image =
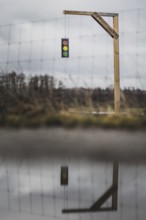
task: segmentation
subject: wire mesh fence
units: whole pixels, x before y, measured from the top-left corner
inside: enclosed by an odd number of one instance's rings
[[[9,133],[10,140],[7,133],[1,133],[1,144],[0,153],[1,157],[0,170],[0,216],[4,214],[20,218],[48,219],[102,219],[116,219],[125,220],[129,219],[144,220],[146,215],[145,174],[145,134],[136,135],[127,133],[129,137],[133,136],[132,140],[120,134],[118,141],[112,142],[114,136],[112,132],[108,137],[100,134],[97,141],[97,134],[92,131],[88,139],[86,134],[80,136],[77,129],[75,143],[72,136],[65,136],[58,138],[54,135],[54,131],[49,135],[50,141],[41,134],[33,134],[36,139],[33,143],[27,131],[24,140],[19,132],[20,140]],[[65,16],[67,18],[62,18],[43,20],[26,23],[0,25],[0,113],[17,114],[26,114],[28,118],[38,114],[42,114],[46,111],[77,106],[85,106],[84,110],[98,108],[106,103],[106,107],[113,106],[113,50],[112,39],[90,18]],[[144,20],[146,13],[146,9],[136,9],[138,10],[120,12],[120,45],[121,79],[121,96],[125,107],[146,108],[145,89],[146,82],[145,73],[145,27]],[[117,212],[104,212],[69,214],[62,214],[62,208],[81,208],[90,206],[110,185],[112,180],[111,159],[121,159],[119,169],[118,206]],[[70,59],[61,59],[61,37],[70,37]],[[60,167],[65,164],[69,166],[69,185],[65,188],[60,186]],[[74,156],[70,160],[64,159],[64,152],[68,156],[70,151]],[[55,156],[58,152],[63,159],[51,159],[48,155]],[[48,159],[33,161],[29,159],[40,158],[47,155]],[[103,205],[111,206],[111,198]],[[38,143],[42,148],[37,148],[38,137],[43,141]],[[96,148],[98,141],[101,140],[101,148]],[[103,159],[107,162],[97,163],[98,159]],[[132,159],[133,164],[124,163]],[[58,145],[55,150],[53,139]],[[89,161],[83,161],[85,157],[89,157]],[[108,144],[109,140],[111,141],[109,151]],[[48,143],[53,145],[48,149]],[[71,150],[66,151],[68,145]],[[111,20],[106,20],[112,25]]]
[[[52,75],[56,74],[57,78],[62,79],[65,85],[70,86],[84,86],[86,85],[96,87],[103,85],[105,88],[105,83],[99,79],[101,78],[106,79],[107,83],[106,86],[113,84],[113,69],[113,59],[112,40],[102,28],[97,25],[91,18],[82,16],[73,17],[71,16],[66,16],[66,27],[65,29],[64,18],[44,20],[28,23],[12,24],[0,26],[0,32],[1,40],[0,44],[1,50],[0,62],[1,66],[1,70],[8,72],[14,70],[19,73],[22,72],[32,74],[38,74],[47,73]],[[143,80],[145,80],[144,72],[145,70],[145,63],[143,57],[145,50],[145,32],[143,20],[146,12],[146,9],[141,9],[143,10],[127,11],[120,12],[120,38],[121,72],[121,79],[122,87],[132,87],[144,89],[145,84],[142,87]],[[70,39],[70,59],[66,60],[61,59],[61,38],[67,35]],[[70,76],[74,79],[76,85],[73,85]],[[111,24],[111,20],[107,20]]]
[[[19,87],[23,90],[27,83],[32,85],[34,92],[38,90],[48,90],[51,86],[49,83],[51,77],[54,89],[61,89],[61,94],[59,94],[62,100],[65,99],[67,93],[80,103],[78,104],[88,102],[88,106],[92,104],[97,107],[95,103],[99,103],[104,106],[107,101],[109,106],[113,106],[113,89],[114,85],[113,62],[113,44],[112,40],[104,30],[94,22],[92,18],[84,16],[69,16],[65,15],[65,18],[43,20],[26,23],[4,25],[0,25],[0,57],[1,79],[1,85],[4,80],[3,75],[9,74],[5,80],[7,84],[7,88],[12,87]],[[119,13],[120,27],[120,72],[121,90],[123,90],[121,97],[124,106],[134,106],[141,108],[145,108],[145,62],[144,58],[145,50],[145,40],[144,17],[146,13],[146,9],[138,9],[131,11],[123,11]],[[61,59],[61,38],[66,36],[70,39],[70,58],[66,59]],[[112,27],[112,20],[108,18],[107,21]],[[97,101],[95,97],[99,96]],[[80,102],[77,99],[83,100]],[[131,98],[129,102],[129,95]],[[14,73],[18,74],[17,77]]]

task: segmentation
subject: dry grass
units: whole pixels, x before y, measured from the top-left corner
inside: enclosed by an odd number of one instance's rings
[[[102,115],[94,114],[96,115],[90,114],[85,114],[66,111],[62,111],[58,113],[40,114],[39,114],[31,115],[18,115],[14,114],[10,115],[0,116],[0,126],[3,127],[31,127],[35,128],[40,127],[46,127],[57,126],[69,128],[78,127],[83,127],[104,128],[125,129],[146,129],[146,116],[142,115],[128,114],[122,114],[116,115],[112,114]]]

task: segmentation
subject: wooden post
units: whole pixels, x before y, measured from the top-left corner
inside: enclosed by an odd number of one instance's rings
[[[115,112],[117,115],[120,111],[120,81],[119,60],[119,36],[118,38],[114,38],[114,66],[114,104]],[[113,26],[114,30],[118,35],[119,29],[118,15],[114,16],[113,17]]]
[[[117,206],[118,196],[118,178],[119,166],[119,162],[116,161],[116,163],[114,160],[113,165],[113,184],[111,185],[117,189],[113,192],[112,199],[112,208],[116,210],[117,210]]]

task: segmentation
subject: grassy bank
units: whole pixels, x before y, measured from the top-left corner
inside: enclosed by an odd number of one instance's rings
[[[57,126],[69,128],[80,127],[84,127],[84,128],[88,127],[99,128],[113,128],[118,129],[116,128],[123,129],[146,129],[146,116],[142,115],[126,114],[116,115],[112,114],[108,115],[102,115],[94,114],[96,115],[87,114],[83,114],[67,112],[63,111],[64,112],[45,114],[32,116],[18,115],[6,115],[0,116],[0,127],[9,127],[13,128],[13,127],[17,128],[26,127],[31,128],[44,127],[48,127]]]
[[[121,90],[121,99],[120,106],[122,111],[126,112],[126,114],[115,115],[112,113],[114,108],[114,92],[113,88],[109,88],[103,89],[99,87],[95,88],[66,88],[61,81],[59,81],[52,76],[46,75],[40,75],[32,76],[28,79],[26,75],[22,73],[18,74],[14,72],[9,73],[0,73],[0,127],[38,127],[45,126],[49,127],[51,126],[74,127],[92,127],[115,128],[124,128],[133,129],[146,128],[146,91],[138,89],[127,89]],[[91,112],[109,112],[109,114],[91,114]]]

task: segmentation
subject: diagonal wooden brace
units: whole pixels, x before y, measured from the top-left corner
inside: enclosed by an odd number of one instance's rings
[[[109,24],[96,12],[91,15],[95,21],[99,23],[108,34],[113,38],[117,39],[119,36]]]
[[[103,208],[100,207],[106,202],[106,200],[110,198],[111,195],[112,197],[112,195],[117,189],[117,187],[113,186],[112,186],[97,200],[90,208],[91,211],[96,211]]]

